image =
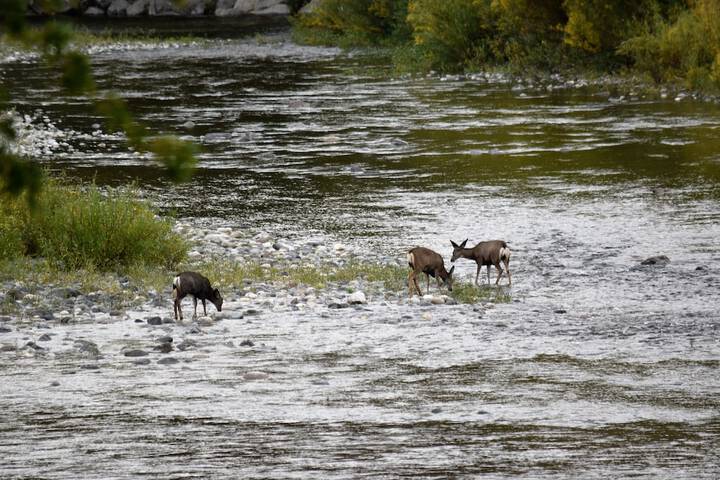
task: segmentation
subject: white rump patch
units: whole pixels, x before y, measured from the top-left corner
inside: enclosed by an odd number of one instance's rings
[[[410,252],[410,253],[407,254],[407,258],[408,264],[412,266],[414,269],[414,254]]]
[[[500,249],[500,258],[506,258],[508,261],[510,258],[511,252],[509,248],[505,247],[504,247]]]
[[[179,289],[180,287],[181,280],[180,276],[176,276],[173,280],[173,286],[175,289]]]

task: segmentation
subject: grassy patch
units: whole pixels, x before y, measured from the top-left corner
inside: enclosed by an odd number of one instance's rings
[[[333,283],[346,282],[362,279],[368,282],[382,282],[385,289],[393,291],[399,291],[405,288],[406,270],[397,266],[354,262],[342,266],[295,264],[291,264],[281,267],[264,268],[260,262],[235,262],[222,259],[213,259],[199,264],[188,265],[188,269],[194,269],[203,273],[214,283],[226,288],[241,288],[247,284],[260,282],[275,283],[285,286],[305,285],[318,289],[322,289]]]
[[[107,271],[122,271],[136,265],[158,266],[168,268],[176,265],[186,258],[188,244],[182,237],[172,231],[171,220],[159,218],[146,202],[137,200],[134,190],[118,190],[102,191],[94,185],[86,188],[64,184],[55,180],[48,180],[38,198],[34,209],[30,208],[24,198],[4,196],[0,205],[0,251],[5,261],[25,256],[41,258],[59,271],[85,270],[102,272]]]
[[[259,262],[231,262],[221,259],[213,259],[200,264],[188,265],[187,269],[193,269],[203,273],[216,285],[221,289],[234,289],[245,288],[254,283],[263,282],[275,284],[279,287],[291,287],[302,285],[321,290],[333,284],[361,280],[374,283],[382,283],[382,288],[390,292],[404,294],[408,292],[407,280],[409,269],[395,265],[371,263],[353,262],[340,266],[323,266],[294,264],[283,267],[264,268]],[[471,304],[482,302],[506,303],[511,301],[511,296],[505,289],[492,286],[477,287],[470,283],[456,281],[450,296],[460,303]]]
[[[481,302],[504,303],[508,303],[512,300],[510,294],[502,288],[485,285],[478,287],[471,283],[455,282],[451,295],[458,303],[473,304]]]

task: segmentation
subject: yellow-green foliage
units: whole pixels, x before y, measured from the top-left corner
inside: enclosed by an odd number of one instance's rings
[[[478,287],[470,283],[455,282],[451,295],[457,302],[461,303],[472,304],[480,302],[507,303],[511,301],[511,297],[502,287],[488,286],[484,286]]]
[[[407,276],[407,270],[398,266],[379,264],[353,262],[342,266],[322,265],[291,264],[284,267],[263,267],[261,263],[229,261],[225,259],[213,259],[188,267],[202,272],[220,286],[228,288],[242,288],[246,283],[262,282],[277,283],[284,286],[305,285],[320,289],[331,283],[340,282],[348,282],[360,279],[370,282],[383,282],[384,287],[389,290],[396,291],[402,290]]]
[[[301,16],[296,23],[296,31],[304,29],[304,40],[313,39],[348,46],[390,43],[396,47],[393,56],[397,69],[403,71],[444,70],[474,70],[500,65],[524,71],[529,67],[543,71],[592,70],[616,70],[630,66],[649,74],[658,81],[684,80],[690,87],[705,89],[720,81],[720,0],[640,0],[633,2],[620,0],[321,0],[313,14]]]
[[[563,7],[563,0],[493,0],[492,8],[498,19],[498,30],[504,35],[516,41],[520,39],[529,42],[539,42],[546,38],[556,37],[567,21],[567,16]]]
[[[612,52],[619,46],[621,42],[634,34],[644,21],[651,19],[657,12],[657,3],[652,0],[639,0],[630,2],[623,0],[565,0],[564,5],[568,19],[564,28],[565,36],[565,42],[572,46],[594,53],[605,52]]]
[[[185,258],[188,247],[186,241],[172,231],[171,221],[158,218],[147,203],[137,200],[132,191],[114,191],[104,192],[94,186],[83,188],[61,184],[55,181],[48,181],[37,197],[35,208],[30,208],[22,197],[5,196],[0,205],[0,214],[3,218],[0,228],[0,251],[10,252],[6,258],[28,255],[41,257],[61,268],[69,270],[84,268],[100,270],[122,269],[137,264],[155,265],[169,267],[177,264]]]
[[[407,0],[322,0],[311,13],[300,15],[295,22],[296,36],[309,43],[339,43],[347,46],[368,45],[375,45],[390,37],[400,37],[407,34],[406,29],[405,17],[407,12]]]
[[[491,56],[493,38],[495,30],[490,0],[411,0],[409,4],[407,21],[412,28],[414,42],[424,54],[426,62],[430,67],[445,70],[486,62]]]
[[[634,60],[636,68],[647,73],[657,82],[684,80],[688,87],[706,89],[714,84],[714,88],[720,87],[720,0],[698,0],[692,10],[681,13],[673,22],[658,20],[644,33],[624,42],[620,49],[622,53],[629,55]]]

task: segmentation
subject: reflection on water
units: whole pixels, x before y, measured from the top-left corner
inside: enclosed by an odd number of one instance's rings
[[[160,204],[200,223],[302,236],[312,231],[368,250],[368,256],[402,258],[404,248],[423,243],[449,256],[449,240],[505,238],[513,250],[513,301],[479,315],[469,306],[430,310],[429,320],[405,305],[370,305],[367,310],[322,318],[306,314],[262,315],[255,321],[228,322],[201,340],[204,353],[173,371],[104,364],[100,375],[68,365],[2,357],[2,366],[14,388],[3,387],[0,437],[11,479],[29,476],[105,478],[153,474],[165,478],[344,478],[365,476],[615,478],[718,478],[720,384],[718,378],[720,191],[720,119],[715,105],[642,99],[618,102],[601,89],[518,90],[507,84],[443,78],[397,79],[371,58],[291,44],[284,33],[271,32],[261,36],[203,43],[179,49],[109,50],[92,55],[101,88],[117,90],[152,130],[177,133],[202,145],[201,164],[191,184],[172,187],[117,137],[97,130],[83,100],[57,96],[44,68],[32,63],[3,64],[3,81],[16,93],[17,110],[57,118],[73,150],[60,148],[46,159],[48,166],[111,185],[134,180],[160,197]],[[642,258],[663,253],[673,260],[666,268],[636,268]],[[264,346],[249,353],[226,345],[252,334]],[[241,371],[272,371],[269,382],[242,382]],[[122,326],[102,326],[108,342],[122,336]],[[457,270],[465,279],[474,276],[474,265],[459,260]],[[49,398],[46,385],[62,374],[64,386]],[[28,444],[40,449],[28,456]]]

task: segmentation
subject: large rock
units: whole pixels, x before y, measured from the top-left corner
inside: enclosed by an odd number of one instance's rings
[[[207,11],[207,13],[211,13],[212,7],[212,1],[208,0],[188,0],[185,6],[185,13],[192,16],[198,16],[205,15]]]
[[[670,260],[667,256],[663,255],[660,255],[652,257],[646,259],[641,262],[641,265],[662,265],[662,266],[666,265],[671,262],[670,261]]]
[[[137,0],[126,8],[126,15],[130,17],[136,16],[143,15],[147,13],[152,0]]]
[[[126,16],[128,6],[130,6],[126,0],[113,0],[107,10],[107,15],[116,17],[121,16]]]
[[[90,6],[92,7],[87,8],[84,13],[85,16],[104,16],[106,12],[102,9],[94,6]]]
[[[170,0],[150,0],[148,14],[152,16],[159,16],[180,15],[180,7],[178,6]]]
[[[237,16],[250,14],[259,15],[270,15],[274,14],[281,15],[286,15],[290,13],[290,9],[284,0],[218,0],[215,12],[215,16]]]

